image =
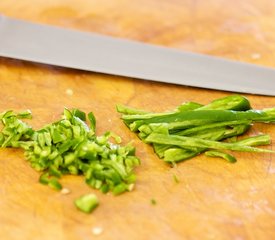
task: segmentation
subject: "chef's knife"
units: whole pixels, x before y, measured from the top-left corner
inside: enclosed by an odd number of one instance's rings
[[[199,54],[181,51],[164,47],[91,33],[76,31],[9,18],[4,16],[0,16],[0,56],[71,68],[130,77],[161,82],[205,88],[247,93],[275,96],[275,69],[227,60],[220,58]]]

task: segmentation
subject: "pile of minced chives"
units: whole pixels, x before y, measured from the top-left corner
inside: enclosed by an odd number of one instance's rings
[[[162,113],[153,113],[121,105],[117,105],[117,111],[122,113],[122,119],[132,132],[138,132],[138,135],[145,143],[152,144],[156,154],[166,162],[171,163],[175,163],[205,153],[206,156],[223,158],[230,162],[236,162],[235,157],[226,150],[235,151],[262,152],[274,152],[266,149],[256,148],[255,146],[270,144],[271,140],[269,135],[264,134],[245,138],[241,140],[237,140],[237,136],[242,135],[247,132],[254,122],[261,122],[268,123],[275,122],[275,108],[256,110],[251,109],[250,103],[245,97],[238,95],[231,95],[226,97],[215,100],[204,106],[201,104],[193,102],[187,102],[177,107],[174,111]]]
[[[30,111],[18,113],[11,111],[0,113],[0,119],[3,126],[0,133],[0,147],[11,147],[24,149],[26,158],[35,170],[42,172],[39,181],[43,184],[47,185],[56,190],[61,190],[62,186],[59,181],[63,174],[83,175],[88,185],[105,193],[109,191],[116,195],[133,189],[136,177],[133,172],[134,168],[140,164],[139,160],[135,155],[135,148],[129,144],[125,146],[119,146],[120,138],[112,133],[108,132],[101,136],[96,136],[95,131],[96,125],[96,121],[92,112],[87,115],[91,126],[86,125],[86,114],[78,109],[69,110],[64,108],[62,119],[45,126],[39,130],[35,130],[21,119],[33,118]],[[98,204],[98,198],[93,194],[87,194],[75,200],[75,205],[81,210],[88,213],[92,211]],[[114,138],[116,144],[109,141],[110,137]]]

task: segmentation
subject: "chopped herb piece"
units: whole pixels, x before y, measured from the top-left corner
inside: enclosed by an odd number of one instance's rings
[[[127,187],[129,187],[125,184],[121,183],[117,185],[116,185],[113,190],[114,195],[118,195],[126,191],[127,191]]]
[[[179,183],[179,179],[177,175],[175,174],[173,174],[173,178],[175,183]]]
[[[224,152],[217,151],[211,150],[213,151],[206,151],[205,154],[206,156],[211,157],[217,157],[222,158],[226,160],[231,163],[235,163],[236,162],[236,158],[233,156],[229,154]]]
[[[48,185],[49,181],[49,177],[50,177],[48,172],[44,173],[40,176],[39,181],[41,184]]]
[[[74,201],[75,206],[81,211],[85,213],[91,213],[99,204],[99,202],[97,196],[94,194],[90,193],[82,196],[78,198]]]
[[[96,119],[93,113],[91,112],[89,113],[88,114],[88,118],[90,122],[90,129],[94,132],[95,132],[96,126]]]
[[[83,121],[86,121],[86,116],[85,112],[82,111],[78,109],[74,109],[70,112],[72,112],[72,115],[77,117]]]
[[[53,189],[57,190],[61,190],[62,189],[62,185],[61,185],[56,177],[50,176],[51,175],[47,172],[44,173],[40,176],[39,181],[42,184],[47,185]]]
[[[48,186],[55,190],[61,190],[62,188],[62,186],[59,182],[57,178],[53,177],[51,177],[48,183]]]
[[[147,142],[154,143],[162,144],[173,145],[189,150],[192,150],[196,148],[200,148],[215,149],[220,150],[218,149],[228,150],[250,152],[258,152],[275,153],[274,151],[266,149],[257,148],[239,144],[237,142],[235,143],[228,143],[222,142],[203,139],[192,137],[188,137],[172,135],[159,134],[151,133],[146,139]]]
[[[31,111],[30,110],[26,110],[26,111],[21,112],[17,114],[17,117],[23,119],[31,119],[32,117]]]

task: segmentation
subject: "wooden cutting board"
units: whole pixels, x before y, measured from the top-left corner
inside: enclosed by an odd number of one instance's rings
[[[142,164],[136,171],[137,181],[135,191],[115,197],[110,194],[104,195],[86,186],[81,177],[64,177],[61,183],[72,191],[69,195],[63,195],[37,183],[39,175],[29,166],[20,150],[0,149],[0,239],[48,239],[150,239],[232,239],[236,240],[255,239],[275,239],[275,211],[274,190],[275,170],[274,155],[268,154],[236,153],[238,160],[237,164],[230,164],[218,159],[211,159],[200,156],[188,161],[180,163],[176,168],[171,168],[155,156],[151,148],[143,143],[123,125],[115,108],[115,104],[125,104],[154,111],[163,111],[172,109],[184,101],[196,101],[204,104],[216,98],[228,95],[230,93],[142,81],[128,78],[70,70],[8,59],[0,58],[0,111],[11,109],[18,110],[31,109],[35,118],[30,122],[36,128],[59,118],[64,107],[75,107],[94,112],[98,121],[98,134],[111,130],[122,136],[124,144],[132,140]],[[59,26],[121,37],[197,52],[263,65],[275,67],[275,1],[261,0],[228,1],[224,0],[195,1],[173,0],[127,0],[1,0],[0,5],[0,12],[8,16]],[[87,192],[95,192],[100,200],[100,206],[90,216],[75,210],[73,199]],[[268,97],[247,95],[254,108],[275,107],[275,97]],[[274,141],[268,148],[273,150],[275,139],[275,125],[255,124],[250,134],[269,133]],[[99,237],[93,234],[94,227],[103,230]],[[178,176],[180,182],[176,184],[173,178],[174,173]],[[156,199],[157,205],[151,205],[151,199]]]

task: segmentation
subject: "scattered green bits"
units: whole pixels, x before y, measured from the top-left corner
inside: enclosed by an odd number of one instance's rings
[[[99,201],[96,195],[91,193],[90,194],[86,194],[78,198],[74,201],[75,206],[81,211],[85,213],[90,213],[99,205]]]
[[[12,111],[7,111],[0,114],[0,120],[3,126],[0,135],[0,147],[13,147],[25,149],[24,155],[34,169],[41,172],[39,182],[56,190],[61,190],[62,186],[60,182],[62,176],[67,174],[83,176],[87,184],[93,188],[97,189],[104,193],[111,191],[115,195],[128,191],[132,191],[136,178],[134,172],[135,167],[140,166],[140,161],[135,154],[135,148],[130,144],[123,146],[118,144],[121,142],[120,137],[111,132],[107,132],[101,136],[96,136],[96,120],[93,113],[89,113],[87,118],[85,113],[78,109],[74,109],[70,110],[65,108],[61,119],[49,124],[38,130],[35,130],[23,121],[24,118],[31,118],[31,112],[27,111],[20,113],[16,113]],[[90,126],[87,125],[86,118],[89,122]]]

